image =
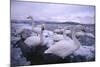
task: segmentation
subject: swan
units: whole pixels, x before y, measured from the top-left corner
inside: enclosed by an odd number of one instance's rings
[[[40,33],[36,36],[31,36],[27,38],[27,39],[23,42],[29,46],[37,46],[43,43],[43,34],[44,26],[41,25],[41,33]]]
[[[53,39],[56,43],[57,42],[64,39],[66,37],[68,39],[70,39],[69,35],[68,37],[67,34],[71,33],[71,31],[66,29],[66,27],[63,28],[59,30],[62,30],[59,32],[64,32],[61,34],[54,32]]]
[[[37,35],[41,33],[41,25],[37,25],[36,27],[32,16],[28,16],[27,19],[30,19],[32,23],[32,31],[37,34]],[[44,25],[45,28],[45,24],[43,24],[42,23],[42,27]]]
[[[53,32],[48,30],[44,30],[43,33],[43,44],[47,46],[48,48],[53,45],[54,42],[53,37],[54,33]]]
[[[71,33],[71,30],[65,30],[65,33],[66,35]]]
[[[41,27],[41,33],[38,33],[38,35],[32,35],[28,37],[24,40],[21,39],[19,43],[18,41],[19,48],[20,46],[24,56],[27,57],[27,60],[31,61],[31,64],[37,64],[41,63],[41,62],[43,55],[42,55],[45,49],[47,49],[47,48],[44,44],[43,34],[44,26],[43,25],[39,26]]]
[[[65,36],[65,39],[61,40],[58,42],[57,42],[45,51],[44,54],[46,54],[50,53],[58,56],[62,58],[63,59],[67,56],[71,54],[75,51],[80,48],[81,43],[77,40],[76,35],[76,31],[74,30],[80,28],[78,29],[82,30],[84,28],[80,25],[81,26],[78,26],[74,29],[74,27],[71,31],[72,35],[72,39],[66,38]]]
[[[41,33],[41,25],[34,26],[36,25],[35,24],[33,20],[33,18],[34,17],[30,16],[28,17],[27,18],[27,19],[31,19],[32,23],[32,28],[33,32],[37,33],[37,35]],[[53,32],[48,30],[43,30],[43,36],[44,34],[45,33],[51,36],[53,35]],[[46,26],[45,23],[42,23],[43,28],[47,27]]]
[[[54,34],[53,37],[54,42],[57,42],[64,39],[63,35],[61,34]]]
[[[41,33],[37,33],[39,34],[35,36],[36,35],[32,35],[25,40],[24,43],[28,45],[29,46],[36,46],[40,45],[41,42],[41,45],[45,46],[46,45],[49,49],[50,45],[51,47],[54,41],[53,40],[53,35],[54,33],[53,32],[48,30],[44,30],[44,25],[41,25],[41,30],[42,28]]]
[[[29,46],[36,46],[40,45],[40,42],[42,42],[41,46],[42,44],[43,46],[46,45],[48,49],[51,45],[52,47],[52,45],[54,42],[51,36],[47,35],[45,34],[47,33],[43,33],[41,37],[41,35],[35,36],[31,36],[27,38],[27,39],[23,42]],[[42,37],[41,39],[39,38]]]
[[[77,31],[76,34],[76,36],[86,36],[90,37],[95,38],[95,37],[92,33],[80,31]],[[65,32],[66,35],[71,34],[71,30],[68,28],[64,28],[66,29]]]
[[[33,21],[33,17],[32,16],[28,16],[30,17],[27,17],[27,19],[31,19],[32,21],[32,29],[34,33],[31,35],[34,35],[35,32],[37,35],[37,36],[32,36],[26,39],[28,40],[25,40],[25,43],[29,45],[35,45],[33,46],[38,45],[39,45],[41,40],[42,44],[43,45],[47,45],[47,47],[50,47],[52,45],[53,41],[52,39],[53,33],[52,31],[46,30],[44,29],[46,25],[42,23],[41,25],[37,25],[36,27]],[[41,26],[42,26],[42,27],[41,28]]]
[[[61,34],[62,34],[64,29],[59,26],[57,30],[56,28],[54,31],[54,33]]]
[[[64,29],[59,26],[59,28],[54,30],[54,33],[53,38],[54,42],[57,42],[64,39],[63,34]]]

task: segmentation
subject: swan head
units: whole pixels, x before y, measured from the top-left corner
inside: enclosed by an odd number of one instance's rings
[[[86,32],[85,27],[86,26],[81,25],[77,25],[76,28],[77,29],[81,31]]]

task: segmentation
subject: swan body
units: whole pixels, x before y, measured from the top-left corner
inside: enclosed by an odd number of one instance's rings
[[[55,34],[53,32],[48,30],[44,30],[43,32],[43,36],[51,37]]]
[[[63,28],[57,28],[59,29],[55,29],[54,32],[58,34],[62,34],[64,30]]]
[[[41,31],[41,27],[42,26],[38,25],[37,26],[33,28],[33,32],[37,34],[40,34],[42,30]]]
[[[54,54],[64,59],[65,57],[71,54],[78,49],[79,49],[80,45],[80,42],[76,39],[75,34],[76,34],[74,29],[72,30],[71,31],[72,35],[72,39],[70,38],[66,38],[65,33],[63,31],[64,39],[59,41],[60,42],[57,42],[49,48],[44,52],[45,54],[49,53]],[[80,26],[79,27],[80,29]]]
[[[77,47],[74,45],[74,41],[73,40],[67,40],[67,41],[66,40],[62,40],[58,42],[51,46],[49,49],[46,50],[44,53],[52,53],[56,55],[59,56],[64,59],[67,56],[75,51],[74,50],[78,49],[79,47]],[[67,42],[68,41],[68,42]]]
[[[54,33],[53,32],[48,30],[44,30],[43,33],[43,44],[47,46],[48,48],[53,45],[54,41],[53,42],[53,37]]]
[[[40,45],[40,36],[31,36],[27,38],[27,39],[23,42],[29,46],[36,46]]]
[[[40,35],[37,36],[31,36],[27,38],[27,39],[23,42],[29,46],[34,46],[41,45],[40,43],[41,43],[40,39],[41,41],[40,36]],[[49,47],[53,44],[53,40],[51,36],[46,33],[51,33],[51,31],[49,31],[45,30],[44,32],[43,30],[42,41],[43,41],[42,44],[43,45],[47,45],[45,46]],[[48,37],[47,38],[47,36],[48,36]]]
[[[52,46],[54,42],[52,38],[50,37],[43,37],[43,45],[47,45],[45,46],[48,48]]]
[[[71,30],[65,30],[65,33],[66,35],[71,33]]]
[[[54,32],[56,33],[60,33],[61,32],[60,29],[55,29]]]
[[[86,36],[94,38],[96,37],[91,33],[81,31],[77,31],[76,34],[76,36]],[[72,27],[68,28],[70,27],[65,27],[66,30],[65,31],[66,36],[67,34],[71,34],[71,30],[69,29]]]
[[[76,36],[86,36],[94,38],[96,37],[91,33],[87,33],[82,31],[78,31],[77,33],[76,31]],[[66,34],[71,34],[71,30],[65,30],[65,34],[68,35]]]
[[[53,39],[56,43],[57,42],[64,39],[63,35],[61,34],[55,34],[53,35]]]

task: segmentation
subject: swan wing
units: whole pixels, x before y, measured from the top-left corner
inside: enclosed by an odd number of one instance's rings
[[[40,41],[40,38],[37,36],[33,36],[29,37],[23,42],[29,46],[34,46],[39,45]]]
[[[65,41],[59,41],[61,42],[57,42],[57,43],[53,45],[44,52],[45,53],[50,53],[54,54],[63,58],[66,56],[67,56],[72,53],[73,47],[74,46],[70,45],[74,43],[69,43]]]

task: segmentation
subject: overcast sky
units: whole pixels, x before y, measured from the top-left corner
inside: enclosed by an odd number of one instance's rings
[[[52,21],[56,21],[61,22],[70,21],[82,23],[88,24],[92,24],[94,23],[95,11],[95,7],[93,6],[88,6],[76,5],[60,4],[45,3],[41,3],[27,2],[12,2],[11,5],[11,19],[24,20],[26,20],[26,17],[31,15],[32,16],[33,16],[35,20],[39,20]]]

